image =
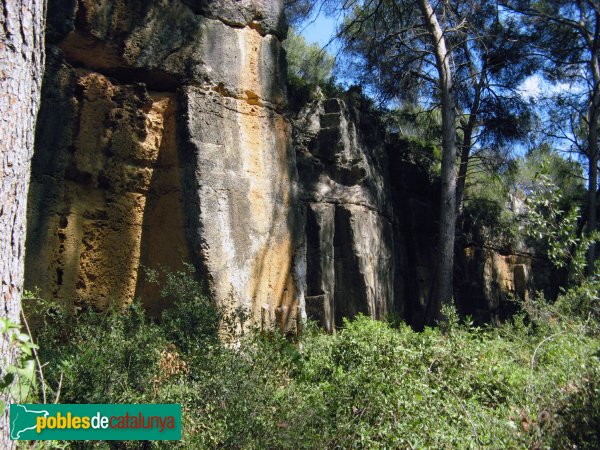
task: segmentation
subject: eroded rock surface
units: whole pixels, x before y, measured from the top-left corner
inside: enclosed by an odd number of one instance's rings
[[[344,319],[362,313],[380,319],[394,312],[420,327],[424,323],[437,261],[435,249],[439,187],[431,168],[433,154],[415,152],[404,140],[386,135],[355,92],[338,99],[322,99],[308,104],[297,117],[287,118],[285,56],[281,43],[287,33],[280,0],[50,0],[48,5],[47,62],[30,187],[26,271],[26,287],[74,306],[89,304],[103,309],[112,302],[128,303],[138,296],[155,315],[165,307],[165,301],[143,275],[143,267],[179,269],[191,262],[217,302],[233,307],[245,306],[264,327],[277,323],[283,331],[293,331],[299,320],[309,315],[332,332]],[[526,299],[536,281],[536,260],[526,255],[512,255],[476,246],[458,251],[456,277],[458,309],[490,321],[497,317],[510,293]]]
[[[549,261],[536,255],[532,252],[517,252],[509,253],[504,250],[497,249],[479,245],[468,245],[457,256],[457,266],[455,272],[457,298],[463,299],[460,306],[464,313],[470,315],[480,322],[487,322],[498,323],[508,317],[517,310],[517,300],[527,300],[533,297],[537,291],[543,291],[547,298],[554,298],[557,293],[555,284],[553,280],[556,276]]]
[[[45,99],[38,131],[38,148],[34,160],[30,200],[27,276],[27,285],[42,288],[42,295],[51,295],[69,303],[90,303],[105,308],[110,302],[134,298],[141,264],[170,263],[178,268],[187,257],[187,246],[183,234],[183,211],[179,175],[179,159],[175,138],[176,99],[173,93],[148,92],[143,85],[116,85],[103,75],[83,69],[74,69],[61,63],[56,74],[60,84],[61,93],[71,93],[57,104]]]
[[[70,304],[89,303],[103,308],[111,301],[128,302],[138,295],[157,313],[164,307],[155,288],[145,283],[141,268],[162,265],[175,269],[192,260],[218,301],[246,306],[269,323],[279,317],[283,329],[294,323],[297,307],[292,257],[300,233],[294,232],[294,216],[296,171],[290,138],[290,127],[282,112],[286,104],[284,56],[280,41],[287,34],[281,1],[266,0],[172,1],[79,0],[75,1],[50,1],[48,14],[49,58],[45,81],[44,108],[40,115],[30,198],[30,221],[27,258],[27,285],[41,288],[41,295],[56,297]]]
[[[360,99],[349,93],[346,98],[315,101],[301,111],[295,123],[295,141],[303,207],[304,243],[298,258],[301,275],[301,293],[305,301],[307,315],[331,331],[342,324],[342,319],[361,313],[380,319],[394,312],[418,328],[424,325],[437,263],[436,243],[439,187],[432,148],[411,144],[397,136],[385,135],[369,113],[362,108]],[[513,298],[527,299],[535,289],[545,286],[550,271],[545,261],[525,251],[516,252],[488,247],[483,243],[471,244],[463,250],[458,240],[455,270],[455,303],[461,313],[470,315],[480,322],[500,321],[514,310]]]
[[[329,331],[342,324],[342,319],[361,313],[377,318],[385,317],[394,305],[394,283],[395,273],[392,207],[384,144],[375,128],[365,120],[357,108],[340,99],[329,99],[310,103],[296,121],[296,148],[303,209],[304,245],[298,259],[305,272],[302,276],[307,314],[320,322]]]

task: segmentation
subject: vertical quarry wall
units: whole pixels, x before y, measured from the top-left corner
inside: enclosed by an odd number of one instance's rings
[[[307,314],[316,319],[329,331],[342,324],[342,319],[361,313],[380,319],[394,308],[395,273],[393,211],[386,155],[382,137],[357,108],[340,99],[328,99],[309,104],[296,120],[296,155],[301,186],[301,200],[304,229],[304,240],[301,254],[297,258],[304,271],[301,277]]]
[[[179,269],[191,262],[218,303],[246,307],[264,326],[275,322],[285,331],[292,330],[301,316],[313,317],[331,332],[347,318],[362,313],[379,319],[394,311],[419,326],[425,316],[436,263],[435,242],[438,186],[418,154],[410,151],[403,141],[384,136],[380,126],[355,94],[312,102],[292,119],[286,105],[286,65],[281,43],[287,33],[281,0],[48,0],[47,63],[37,129],[29,202],[26,271],[26,286],[72,306],[122,304],[139,297],[155,315],[166,306],[156,287],[145,280],[144,267]],[[493,318],[509,292],[525,298],[530,287],[532,259],[476,248],[459,252],[456,276],[459,304],[465,312],[482,311],[480,318]]]
[[[435,159],[431,149],[414,146],[396,136],[383,134],[382,127],[357,95],[348,92],[343,99],[318,99],[306,106],[296,117],[294,139],[300,186],[300,202],[304,227],[302,252],[296,259],[299,264],[307,314],[331,331],[342,324],[342,319],[362,313],[378,319],[394,312],[418,328],[424,325],[437,263],[435,244],[438,228],[439,182],[434,169]],[[516,308],[512,298],[527,299],[535,289],[546,288],[551,277],[549,266],[545,260],[525,251],[517,252],[487,246],[484,241],[465,243],[458,239],[454,277],[456,305],[461,313],[470,315],[479,322],[495,322],[503,319]]]
[[[158,312],[164,307],[154,287],[145,283],[142,268],[161,265],[175,269],[192,260],[218,300],[243,305],[272,321],[279,314],[284,324],[293,323],[297,304],[292,261],[299,234],[294,229],[296,171],[289,124],[282,114],[286,102],[284,57],[280,42],[286,34],[281,1],[266,0],[172,1],[77,0],[48,2],[48,63],[44,85],[44,102],[38,125],[30,198],[27,258],[27,285],[41,289],[41,296],[53,296],[73,305],[85,303],[103,307],[112,302],[129,302],[136,296],[142,297],[147,307]]]
[[[176,97],[169,93],[148,92],[143,86],[118,85],[103,75],[83,69],[73,69],[61,64],[57,68],[54,92],[59,96],[66,94],[56,105],[45,99],[38,134],[38,151],[41,142],[47,153],[36,152],[30,193],[28,253],[26,268],[28,285],[42,288],[42,294],[77,302],[90,302],[103,307],[111,301],[134,298],[140,263],[171,262],[179,265],[188,256],[184,237],[178,156],[175,138]],[[158,226],[165,231],[158,237],[155,231]],[[169,244],[150,248],[152,240],[156,244]]]

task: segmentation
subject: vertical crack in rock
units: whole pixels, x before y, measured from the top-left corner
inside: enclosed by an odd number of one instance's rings
[[[335,209],[334,226],[334,250],[335,282],[334,309],[335,323],[337,327],[343,326],[343,318],[351,318],[361,313],[375,317],[375,312],[372,307],[367,291],[367,283],[374,280],[368,280],[361,268],[360,259],[366,256],[359,253],[356,248],[361,236],[354,233],[353,224],[354,220],[352,210],[338,205]]]
[[[329,332],[333,332],[335,328],[334,311],[335,276],[334,257],[334,218],[335,206],[331,204],[308,204],[306,210],[306,311],[307,315],[318,322]]]

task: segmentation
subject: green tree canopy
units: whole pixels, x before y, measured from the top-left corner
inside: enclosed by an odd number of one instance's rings
[[[529,52],[538,56],[542,64],[545,76],[552,81],[560,82],[571,88],[556,91],[550,106],[550,125],[547,129],[548,136],[569,142],[572,149],[581,154],[587,163],[588,195],[586,220],[588,235],[592,235],[597,228],[598,200],[598,166],[600,158],[599,138],[600,116],[600,2],[596,0],[504,0],[500,2],[507,11],[517,14],[521,21],[518,27],[526,30],[530,38],[532,47]],[[595,246],[591,245],[588,257],[588,275],[593,272],[596,257]]]
[[[317,86],[322,86],[328,83],[332,79],[335,58],[320,47],[320,45],[315,43],[311,44],[307,42],[305,38],[294,30],[291,29],[286,40],[283,45],[287,53],[288,69],[288,77],[292,83],[301,84],[307,84]]]

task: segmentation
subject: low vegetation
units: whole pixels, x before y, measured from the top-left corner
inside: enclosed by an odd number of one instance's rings
[[[45,299],[31,298],[25,304],[26,316],[33,331],[33,339],[16,324],[0,323],[1,327],[22,356],[1,381],[0,389],[9,389],[19,401],[75,403],[181,403],[183,411],[183,439],[179,442],[32,442],[34,448],[225,448],[229,449],[398,448],[453,448],[600,449],[600,263],[592,277],[584,274],[586,250],[598,235],[582,236],[580,215],[581,185],[568,176],[578,169],[562,163],[558,171],[552,151],[541,149],[494,176],[471,174],[462,219],[471,222],[472,239],[506,248],[525,242],[569,274],[558,299],[545,299],[540,293],[528,301],[516,301],[515,314],[500,326],[477,326],[467,317],[459,317],[454,306],[446,306],[438,326],[417,332],[399,320],[375,321],[360,315],[348,321],[334,334],[327,334],[309,322],[300,337],[286,338],[280,332],[251,329],[246,311],[214,305],[195,278],[192,267],[176,272],[148,270],[148,278],[158,284],[167,307],[160,318],[149,318],[138,301],[124,308],[72,310]],[[419,146],[417,137],[408,145]],[[506,207],[511,201],[519,207]]]
[[[600,336],[597,317],[572,305],[579,302],[578,292],[566,292],[552,306],[541,297],[521,304],[521,312],[499,328],[481,328],[459,319],[453,307],[445,308],[445,321],[420,333],[401,323],[384,323],[360,315],[331,336],[310,325],[298,340],[288,340],[276,332],[252,332],[236,336],[239,346],[221,344],[215,323],[226,315],[211,303],[186,271],[167,276],[163,293],[175,299],[159,323],[148,319],[138,303],[124,310],[100,312],[89,310],[78,314],[77,320],[61,306],[39,301],[29,317],[36,322],[36,335],[49,398],[59,395],[61,403],[181,403],[183,407],[183,440],[178,444],[180,448],[595,448],[600,446]],[[97,443],[70,443],[76,448],[170,448],[175,444],[155,442]]]

